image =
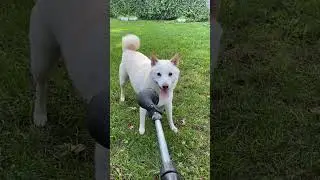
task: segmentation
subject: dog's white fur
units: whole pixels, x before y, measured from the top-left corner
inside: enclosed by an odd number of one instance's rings
[[[124,89],[125,82],[130,81],[132,86],[134,90],[137,94],[142,90],[146,88],[151,88],[155,90],[159,95],[159,102],[157,106],[160,108],[164,107],[166,112],[170,127],[174,132],[178,132],[178,130],[174,124],[172,116],[172,109],[173,91],[175,88],[179,78],[180,71],[177,66],[180,59],[177,53],[171,60],[158,60],[156,56],[152,55],[151,59],[141,53],[137,51],[140,46],[140,40],[137,36],[132,34],[128,34],[122,38],[122,48],[123,50],[121,63],[119,67],[119,76],[121,93],[120,98],[121,102],[125,100]],[[145,119],[147,112],[146,110],[140,107],[140,120],[139,133],[142,135],[145,131]]]

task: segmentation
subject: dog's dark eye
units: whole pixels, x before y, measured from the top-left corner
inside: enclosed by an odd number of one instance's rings
[[[161,73],[157,73],[158,76],[161,76]]]
[[[172,76],[172,73],[170,71],[169,76]]]

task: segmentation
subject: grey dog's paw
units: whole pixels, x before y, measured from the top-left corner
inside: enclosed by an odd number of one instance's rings
[[[34,119],[33,117],[34,123],[37,127],[41,127],[45,126],[45,125],[47,121],[47,115],[45,114],[34,114]]]
[[[173,126],[171,126],[171,130],[175,132],[176,134],[178,131],[177,127]]]

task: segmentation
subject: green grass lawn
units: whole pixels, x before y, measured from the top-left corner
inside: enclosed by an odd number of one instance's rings
[[[54,72],[49,84],[50,88],[49,97],[48,114],[48,123],[46,127],[42,128],[33,127],[32,116],[32,103],[31,80],[29,74],[29,51],[28,32],[30,11],[33,4],[33,0],[23,1],[3,0],[0,4],[0,115],[0,180],[13,180],[20,179],[24,180],[37,179],[91,179],[93,176],[93,143],[84,126],[85,110],[82,103],[75,94],[64,68],[60,68]],[[79,154],[75,154],[68,148],[68,144],[84,144],[87,148]]]
[[[136,96],[130,84],[126,84],[126,102],[120,103],[120,93],[118,75],[118,69],[121,59],[122,54],[121,43],[121,38],[128,33],[133,33],[139,36],[141,40],[141,47],[139,51],[150,56],[153,50],[160,58],[170,58],[178,51],[182,56],[180,67],[181,71],[181,77],[175,91],[173,106],[173,115],[174,121],[179,130],[178,134],[174,134],[169,127],[166,117],[164,115],[163,127],[167,142],[174,161],[177,168],[186,179],[209,179],[209,133],[210,129],[209,122],[209,108],[210,99],[209,94],[210,56],[209,47],[210,43],[209,38],[209,27],[207,23],[195,23],[179,24],[171,22],[153,21],[121,22],[117,20],[111,20],[111,48],[111,140],[111,156],[112,176],[118,179],[151,179],[159,173],[160,167],[160,155],[158,149],[155,127],[150,119],[146,119],[146,130],[145,134],[141,136],[138,131],[139,125],[139,109],[136,100]],[[181,122],[185,118],[185,125]]]
[[[220,21],[224,30],[224,35],[222,40],[223,48],[217,68],[214,75],[214,95],[215,113],[211,130],[212,134],[211,159],[212,167],[211,176],[215,179],[253,179],[315,179],[320,176],[320,89],[320,7],[320,1],[278,0],[265,1],[261,0],[236,1],[231,0],[221,1]]]

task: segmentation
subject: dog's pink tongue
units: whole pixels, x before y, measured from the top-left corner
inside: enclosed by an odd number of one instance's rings
[[[168,98],[169,94],[167,89],[161,89],[160,92],[160,97],[164,98]]]

